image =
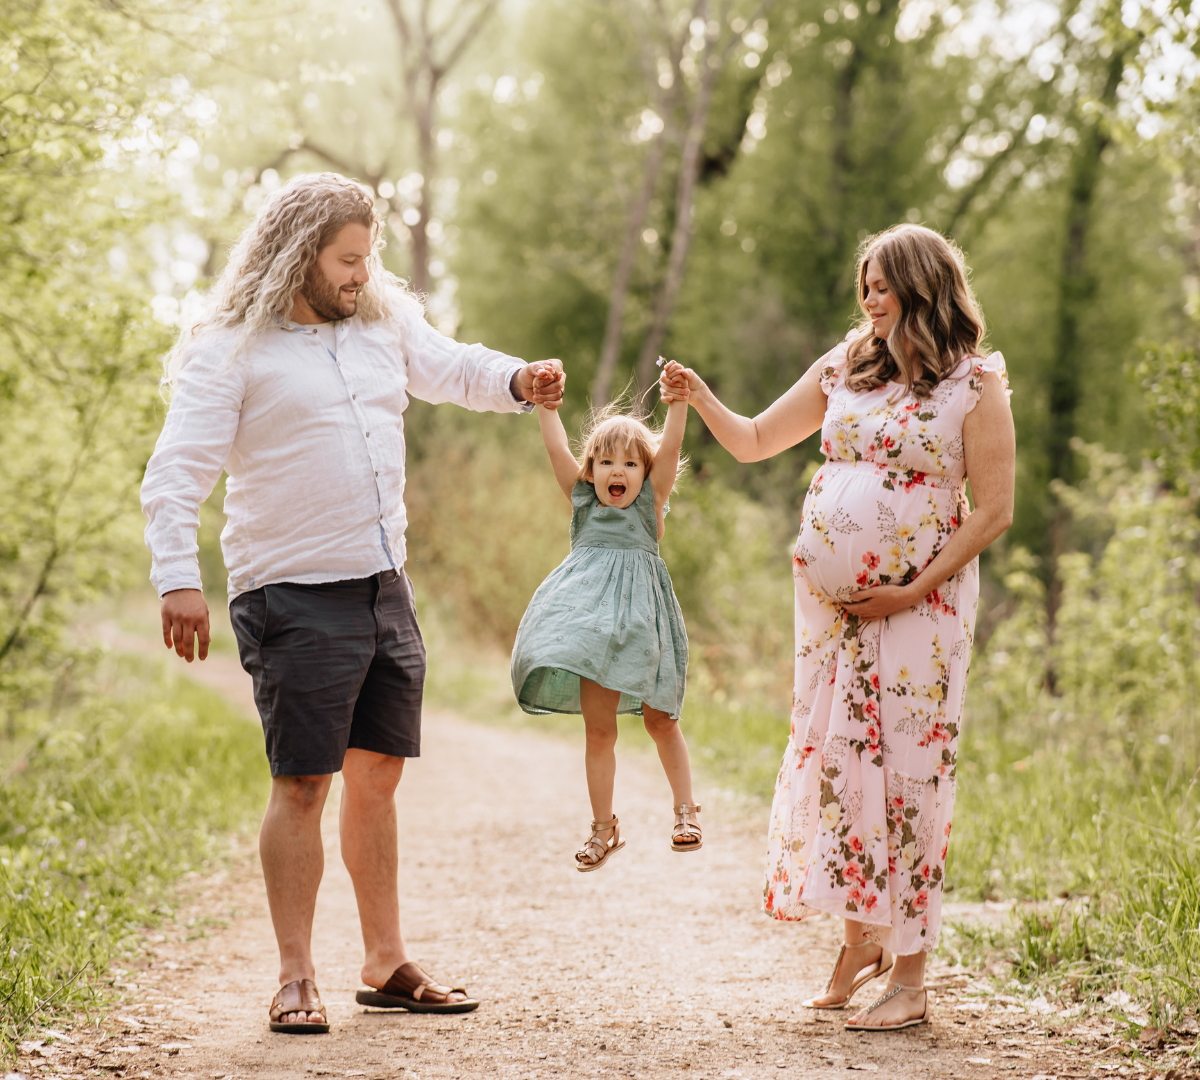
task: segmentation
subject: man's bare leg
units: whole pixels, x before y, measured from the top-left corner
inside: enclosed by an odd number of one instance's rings
[[[398,891],[398,834],[395,792],[403,771],[404,759],[353,748],[347,751],[342,768],[344,784],[340,813],[341,854],[354,885],[363,937],[365,958],[360,977],[366,985],[382,988],[396,969],[408,960],[400,929]]]
[[[273,778],[270,798],[260,831],[260,855],[272,919],[280,955],[280,985],[302,978],[314,979],[315,974],[311,951],[311,936],[315,904],[324,864],[320,827],[322,812],[331,782],[331,775],[313,776],[282,776]],[[284,1014],[280,1019],[288,1023],[318,1022],[322,1019],[318,1013],[301,1013]]]

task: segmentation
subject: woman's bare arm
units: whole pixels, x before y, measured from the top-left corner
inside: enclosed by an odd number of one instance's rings
[[[571,452],[567,435],[557,411],[538,404],[536,408],[541,432],[558,484],[569,499],[579,472],[579,463]]]
[[[820,385],[821,367],[819,363],[811,365],[798,382],[763,412],[752,419],[734,413],[722,404],[695,371],[672,362],[665,369],[660,383],[664,399],[669,400],[686,383],[691,402],[717,440],[740,462],[752,462],[769,458],[802,441],[822,426],[827,400]]]
[[[999,377],[995,372],[986,372],[983,377],[983,389],[979,403],[965,418],[963,429],[966,470],[975,504],[974,510],[920,575],[905,586],[878,586],[857,592],[843,607],[863,619],[880,618],[916,605],[978,555],[1012,524],[1015,483],[1015,434],[1011,411]]]

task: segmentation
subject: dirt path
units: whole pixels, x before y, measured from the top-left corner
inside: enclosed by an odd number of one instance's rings
[[[796,1003],[821,989],[835,954],[837,926],[832,919],[780,925],[759,915],[763,811],[704,788],[705,847],[691,856],[669,851],[670,794],[654,759],[627,752],[620,761],[617,802],[629,845],[600,873],[577,874],[570,860],[589,819],[579,746],[528,732],[478,726],[434,710],[426,715],[423,758],[409,762],[400,790],[402,907],[409,949],[438,977],[468,986],[485,1004],[461,1018],[371,1013],[354,1004],[361,948],[352,887],[337,852],[336,787],[325,816],[326,874],[319,897],[315,942],[318,977],[333,1027],[329,1036],[293,1037],[268,1033],[265,1007],[276,987],[276,953],[256,861],[248,851],[234,877],[203,882],[151,949],[144,968],[124,974],[125,1002],[99,1031],[70,1033],[52,1046],[27,1044],[21,1070],[34,1075],[220,1078],[322,1076],[425,1078],[858,1076],[869,1072],[892,1078],[1102,1076],[1131,1070],[1125,1059],[1101,1054],[1113,1028],[1091,1023],[1051,1039],[1042,1020],[1010,1001],[985,1001],[967,977],[933,965],[934,1023],[891,1036],[846,1033],[838,1015],[814,1015]],[[218,654],[188,672],[250,706],[248,681],[232,657]],[[206,915],[222,924],[196,936]]]

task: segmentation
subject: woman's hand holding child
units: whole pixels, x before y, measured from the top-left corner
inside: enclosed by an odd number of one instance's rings
[[[694,371],[672,360],[667,362],[660,377],[659,386],[662,400],[669,403],[676,401],[688,401],[691,395],[700,393],[707,390],[706,384]]]

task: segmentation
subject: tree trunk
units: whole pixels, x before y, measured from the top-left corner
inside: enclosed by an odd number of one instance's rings
[[[409,286],[422,297],[428,293],[430,284],[429,266],[430,260],[428,225],[434,211],[433,184],[437,169],[437,146],[435,134],[438,90],[441,82],[458,62],[496,9],[500,0],[479,0],[472,6],[471,0],[465,0],[451,20],[437,32],[430,29],[431,0],[420,0],[414,18],[406,11],[403,0],[385,0],[397,33],[397,59],[404,83],[403,104],[398,110],[402,116],[407,106],[417,130],[417,162],[423,180],[420,194],[414,206],[418,214],[417,222],[410,227],[412,265]]]
[[[653,383],[654,368],[681,285],[690,243],[693,205],[705,129],[715,81],[722,65],[709,63],[714,51],[711,46],[705,48],[699,59],[701,74],[681,156],[676,203],[676,211],[666,274],[659,291],[652,324],[642,347],[636,370],[637,385],[640,393]]]
[[[1099,105],[1090,123],[1081,127],[1080,138],[1071,169],[1052,358],[1048,375],[1048,426],[1045,443],[1051,479],[1069,482],[1073,477],[1073,453],[1070,445],[1076,434],[1077,412],[1081,395],[1083,362],[1079,329],[1085,310],[1094,297],[1097,282],[1087,266],[1088,246],[1095,197],[1104,152],[1111,142],[1105,120],[1113,108],[1125,68],[1126,48],[1116,48],[1110,58]],[[1050,529],[1051,576],[1047,597],[1048,634],[1053,639],[1057,612],[1061,604],[1061,584],[1056,565],[1066,546],[1069,515],[1061,503],[1054,508]],[[1055,678],[1052,666],[1048,668],[1047,685],[1053,691]]]
[[[598,406],[606,405],[611,398],[612,382],[622,342],[624,314],[634,262],[640,246],[642,230],[654,192],[666,149],[665,131],[655,137],[647,155],[641,188],[630,213],[623,247],[610,292],[609,305],[604,337],[592,388],[592,402]]]
[[[428,223],[432,214],[432,189],[437,165],[434,126],[437,81],[433,72],[428,72],[424,99],[415,103],[418,140],[418,165],[423,179],[419,197],[415,205],[418,215],[417,222],[410,227],[412,251],[411,289],[420,296],[425,297],[429,290],[429,256]]]
[[[672,124],[671,118],[683,79],[680,64],[686,34],[674,42],[664,12],[659,9],[662,20],[658,36],[665,40],[674,77],[670,89],[658,94],[657,107],[665,127],[649,147],[644,167],[642,184],[630,213],[623,247],[610,291],[608,312],[604,336],[592,388],[592,402],[599,406],[607,404],[612,395],[612,384],[622,344],[625,311],[635,260],[640,247],[643,228],[665,156]],[[657,54],[651,46],[646,76],[657,86]],[[689,25],[694,18],[703,16],[708,0],[695,0],[688,18]]]

